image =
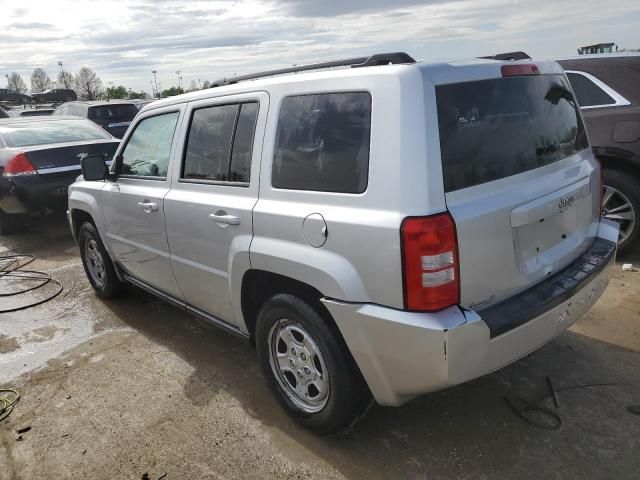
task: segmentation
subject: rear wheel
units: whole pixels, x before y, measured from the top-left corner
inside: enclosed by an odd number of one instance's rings
[[[78,240],[83,266],[90,283],[97,295],[106,298],[110,298],[118,296],[123,291],[124,285],[117,277],[114,266],[101,240],[98,232],[93,224],[86,222],[81,226],[78,236]]]
[[[339,433],[348,429],[362,417],[372,403],[371,395],[361,375],[338,333],[333,327],[326,313],[297,297],[287,294],[279,294],[268,300],[259,313],[256,328],[256,344],[261,368],[272,390],[289,415],[308,429],[323,435]]]
[[[638,239],[640,228],[639,219],[640,209],[640,180],[628,173],[617,170],[611,170],[605,169],[603,173],[604,177],[603,210],[603,216],[618,223],[620,227],[618,246],[620,253],[627,253],[637,248]]]

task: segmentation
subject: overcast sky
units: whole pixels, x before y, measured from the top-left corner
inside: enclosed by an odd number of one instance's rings
[[[58,0],[0,1],[0,86],[5,87],[4,74],[17,70],[27,82],[34,67],[44,68],[53,80],[58,71],[58,61],[62,61],[65,70],[75,72],[82,66],[93,67],[106,85],[111,81],[134,89],[150,91],[151,71],[156,70],[163,89],[177,83],[176,71],[181,69],[185,87],[193,80],[207,80],[264,69],[385,51],[404,51],[421,60],[476,56],[521,49],[533,56],[549,57],[575,55],[578,46],[602,42],[615,42],[622,48],[640,48],[640,1],[636,0],[546,0],[426,0],[271,0],[225,1],[123,0],[112,1]]]

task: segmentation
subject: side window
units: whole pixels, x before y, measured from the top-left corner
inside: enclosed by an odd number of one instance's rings
[[[123,152],[119,173],[125,175],[152,177],[166,177],[174,133],[178,117],[178,112],[172,112],[147,118],[138,123]]]
[[[584,75],[577,73],[568,72],[567,76],[575,92],[578,102],[581,107],[608,105],[615,105],[616,101],[596,84]]]
[[[368,93],[359,92],[355,93],[341,93],[317,94],[287,97],[283,100],[279,116],[272,174],[272,185],[276,188],[348,193],[361,193],[366,190],[368,179],[371,114],[371,98]]]
[[[250,167],[255,126],[258,110],[258,104],[253,102],[243,104],[221,105],[197,109],[193,114],[187,140],[182,178],[189,180],[201,180],[239,182],[248,183],[250,178]]]
[[[254,141],[254,134],[258,111],[258,103],[247,103],[241,105],[241,109],[238,117],[234,139],[230,169],[230,180],[236,182],[244,182],[248,183],[250,179],[250,171],[252,155],[252,149]]]

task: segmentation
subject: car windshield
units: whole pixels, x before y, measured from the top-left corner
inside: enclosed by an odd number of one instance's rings
[[[106,140],[111,138],[110,135],[88,121],[82,121],[73,120],[69,121],[56,121],[15,123],[4,125],[0,127],[0,133],[9,147],[23,147],[47,144],[73,142],[91,140]]]
[[[93,120],[119,119],[126,120],[132,120],[139,111],[135,105],[131,104],[115,104],[111,105],[105,105],[93,107],[90,108],[88,117]]]

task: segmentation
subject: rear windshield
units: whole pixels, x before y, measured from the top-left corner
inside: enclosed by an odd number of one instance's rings
[[[95,120],[109,119],[132,120],[139,111],[137,107],[133,104],[114,104],[112,105],[105,105],[92,107],[89,109],[88,118]]]
[[[556,162],[588,147],[588,141],[576,102],[566,79],[563,75],[539,75],[496,79],[445,85],[436,87],[439,128],[445,191],[449,192],[517,174]]]
[[[4,125],[0,127],[0,133],[9,147],[22,147],[57,143],[109,139],[113,137],[88,121],[83,121],[55,121],[19,123]]]

